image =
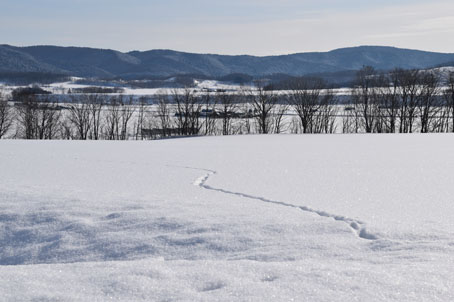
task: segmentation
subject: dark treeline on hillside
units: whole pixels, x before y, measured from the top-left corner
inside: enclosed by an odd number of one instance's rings
[[[19,85],[42,84],[49,84],[57,82],[61,82],[70,81],[71,77],[67,75],[61,74],[50,73],[36,72],[0,72],[0,82],[2,82],[13,85]]]
[[[298,76],[280,75],[275,75],[267,77],[268,83],[265,88],[267,90],[286,90],[292,87],[293,83],[302,81],[306,80],[317,79],[322,79],[328,85],[333,88],[339,88],[344,87],[353,88],[356,84],[356,77],[357,71],[353,70],[349,70],[347,71],[343,71],[331,73],[318,73],[297,77]]]
[[[321,79],[312,77],[296,78],[288,82],[286,91],[267,91],[262,83],[257,83],[256,88],[234,92],[222,91],[198,91],[188,88],[157,96],[154,105],[150,106],[147,99],[141,98],[137,101],[131,96],[84,93],[68,95],[70,101],[59,101],[38,88],[13,92],[13,103],[0,95],[0,138],[39,139],[121,140],[134,139],[151,139],[175,136],[287,133],[403,133],[454,132],[454,73],[450,73],[446,83],[442,83],[440,76],[434,72],[398,69],[387,73],[376,72],[372,67],[365,67],[356,73],[355,87],[348,93],[349,103],[340,105],[338,95]]]

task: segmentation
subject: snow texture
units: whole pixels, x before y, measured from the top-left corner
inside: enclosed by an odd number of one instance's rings
[[[184,138],[148,142],[0,141],[0,301],[7,301],[385,301],[452,301],[454,297],[454,226],[451,221],[454,214],[454,141],[452,135],[259,135],[248,136]]]

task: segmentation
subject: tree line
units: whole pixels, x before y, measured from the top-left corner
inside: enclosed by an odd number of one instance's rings
[[[0,93],[0,138],[41,139],[114,140],[163,138],[172,136],[225,135],[259,133],[371,133],[454,132],[454,73],[450,73],[445,83],[437,73],[425,71],[396,69],[390,72],[378,72],[369,66],[357,72],[355,87],[348,94],[349,102],[341,104],[335,92],[323,80],[315,78],[302,78],[291,82],[287,90],[278,92],[265,90],[261,82],[253,89],[244,89],[235,93],[224,91],[211,92],[207,91],[201,92],[189,88],[157,95],[152,107],[144,97],[136,100],[131,96],[84,93],[69,96],[72,102],[60,102],[50,95],[30,93],[14,93],[13,106]]]

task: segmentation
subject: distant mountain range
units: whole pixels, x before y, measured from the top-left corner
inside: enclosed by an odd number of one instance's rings
[[[19,47],[7,45],[0,45],[0,72],[29,72],[52,73],[83,77],[114,78],[143,78],[157,76],[169,76],[185,74],[194,74],[212,77],[219,77],[231,74],[238,73],[254,76],[262,76],[276,74],[283,74],[297,76],[319,73],[332,73],[357,70],[366,65],[372,66],[381,70],[388,70],[396,67],[407,68],[427,68],[452,64],[454,60],[454,54],[439,53],[379,46],[365,46],[339,49],[327,52],[315,52],[286,55],[261,57],[244,55],[235,56],[225,55],[187,53],[168,50],[135,51],[124,53],[113,50],[73,47],[43,46]]]

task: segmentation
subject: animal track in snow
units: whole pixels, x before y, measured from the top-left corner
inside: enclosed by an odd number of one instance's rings
[[[200,168],[188,167],[179,167],[183,168],[196,170],[208,172],[206,174],[196,179],[193,183],[194,185],[207,190],[215,191],[227,194],[238,196],[244,198],[252,199],[287,207],[296,208],[301,210],[305,212],[316,214],[321,217],[333,219],[344,223],[348,225],[356,235],[360,238],[370,240],[377,240],[378,236],[372,233],[368,232],[365,226],[364,222],[347,217],[339,215],[329,213],[324,211],[313,209],[309,207],[305,206],[299,206],[294,204],[278,201],[273,200],[262,197],[244,193],[231,191],[224,189],[220,188],[216,188],[206,184],[211,176],[217,174],[217,172],[213,170]]]

